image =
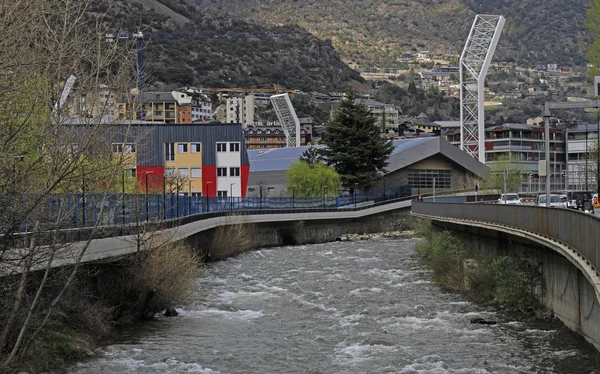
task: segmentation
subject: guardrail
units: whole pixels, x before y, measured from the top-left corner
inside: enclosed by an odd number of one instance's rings
[[[220,212],[238,212],[272,210],[288,210],[309,209],[315,211],[322,209],[332,209],[357,208],[364,204],[375,204],[411,196],[412,190],[408,184],[381,189],[377,189],[336,196],[322,196],[300,197],[296,196],[266,197],[212,197],[190,196],[172,193],[162,194],[66,194],[46,196],[32,217],[26,217],[19,224],[19,232],[27,232],[35,220],[41,220],[44,230],[84,228],[102,226],[121,226],[146,222],[167,221],[193,215]],[[27,205],[25,199],[35,199],[35,196],[20,196],[23,206]]]
[[[600,267],[600,220],[592,215],[569,209],[552,208],[529,206],[486,204],[458,204],[454,203],[444,204],[420,202],[415,201],[412,205],[412,212],[423,215],[434,217],[460,219],[502,225],[527,231],[544,236],[567,245],[576,251],[597,271]]]

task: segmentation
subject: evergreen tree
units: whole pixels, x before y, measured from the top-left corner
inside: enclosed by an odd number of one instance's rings
[[[321,157],[316,147],[309,147],[308,149],[304,151],[299,160],[302,161],[306,162],[311,168],[318,162],[322,161]]]
[[[320,150],[327,163],[335,168],[341,177],[342,183],[345,187],[353,187],[355,184],[363,188],[368,187],[378,176],[388,164],[388,158],[394,148],[392,142],[384,137],[375,117],[363,103],[355,102],[355,94],[351,92],[347,99],[343,100],[334,114],[334,118],[325,126],[326,148]]]

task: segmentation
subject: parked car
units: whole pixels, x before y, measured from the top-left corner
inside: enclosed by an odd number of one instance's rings
[[[520,205],[522,202],[518,194],[516,193],[509,193],[505,194],[501,194],[499,199],[498,200],[498,204],[505,204]]]
[[[567,202],[559,195],[552,194],[551,196],[550,194],[550,207],[561,208],[566,208],[567,206]],[[540,194],[542,195],[538,195],[535,204],[537,206],[546,206],[546,194]]]

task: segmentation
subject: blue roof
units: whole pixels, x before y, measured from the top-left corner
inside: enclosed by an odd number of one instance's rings
[[[437,137],[423,137],[419,138],[414,138],[397,140],[393,141],[394,149],[390,155],[394,155],[406,150],[410,149],[410,148],[419,146],[427,142],[437,139]]]
[[[310,147],[308,146],[301,146],[303,147],[280,148],[248,150],[248,154],[250,162],[250,171],[253,172],[287,170],[290,168],[293,163],[297,162],[303,153]]]
[[[248,155],[250,162],[250,172],[276,171],[284,171],[289,169],[293,163],[297,162],[303,153],[310,147],[308,146],[301,147],[264,149],[248,150]],[[429,141],[435,140],[435,137],[426,137],[421,138],[416,138],[397,140],[393,141],[394,149],[391,155],[394,155],[410,148],[419,146]],[[314,146],[317,148],[323,147],[321,146]]]

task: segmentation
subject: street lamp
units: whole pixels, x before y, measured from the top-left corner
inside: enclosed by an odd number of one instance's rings
[[[145,206],[146,220],[147,223],[149,220],[149,208],[148,189],[148,175],[154,172],[152,171],[146,171],[145,174],[145,198],[146,202]]]
[[[546,206],[548,207],[552,206],[550,204],[550,113],[547,109],[543,114],[545,127],[544,126],[545,149],[546,171]],[[586,153],[587,151],[587,133],[586,135]],[[586,185],[587,183],[587,176],[586,177]],[[585,173],[587,174],[587,169]],[[587,155],[586,158],[587,161]]]
[[[122,176],[122,223],[124,226],[125,222],[125,183],[126,173],[126,169],[123,169]]]
[[[189,185],[188,196],[188,215],[191,215],[192,213],[192,180],[188,181]]]
[[[230,210],[233,210],[233,190],[232,188],[235,183],[230,183]]]
[[[209,193],[209,185],[214,182],[212,181],[207,181],[206,184],[206,204],[206,211],[209,212],[210,210],[210,203],[209,198],[210,200]]]
[[[585,190],[588,191],[588,157],[589,159],[588,152],[588,134],[589,136],[588,129],[588,122],[586,122],[586,126],[585,143]]]
[[[163,213],[163,220],[166,220],[166,179],[167,175],[163,173]]]
[[[597,107],[597,148],[597,165],[596,176],[597,188],[596,188],[598,195],[598,199],[600,199],[600,107]]]
[[[85,187],[85,170],[84,168],[85,164],[81,164],[82,172],[82,224],[85,228],[86,222],[86,213],[85,194],[86,194]]]

